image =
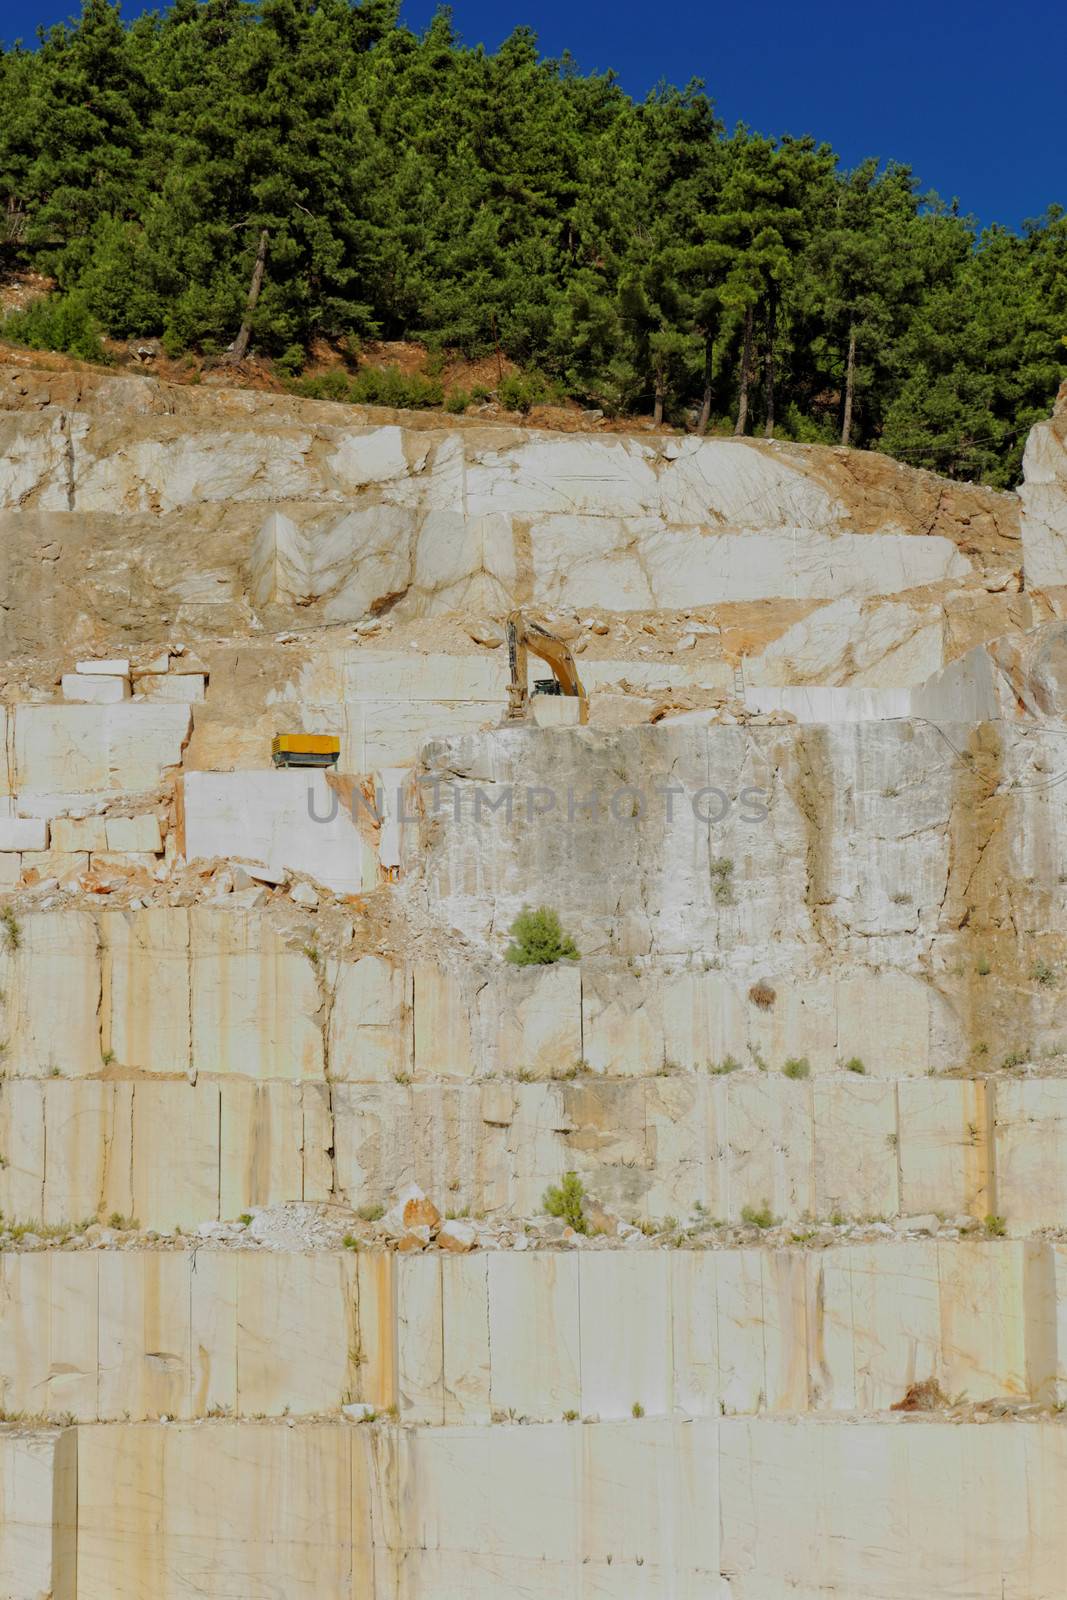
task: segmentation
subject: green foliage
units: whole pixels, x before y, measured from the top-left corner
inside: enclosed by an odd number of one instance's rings
[[[717,903],[726,905],[734,903],[733,880],[734,863],[730,858],[712,858],[709,864],[709,870],[712,880],[713,894]]]
[[[985,1219],[985,1227],[988,1234],[994,1237],[1005,1237],[1007,1229],[1006,1220],[1003,1216],[995,1214],[988,1214]]]
[[[949,475],[1013,484],[1027,427],[1046,412],[1067,367],[1067,214],[1055,205],[1018,234],[977,225],[923,190],[908,167],[869,160],[843,171],[830,147],[807,138],[766,138],[741,125],[728,135],[701,84],[659,88],[635,103],[610,74],[581,75],[572,59],[542,60],[532,32],[520,27],[494,52],[460,44],[443,9],[420,36],[399,23],[397,0],[178,0],[126,23],[111,0],[83,0],[80,17],[45,31],[37,49],[0,51],[0,237],[7,265],[53,273],[58,294],[9,337],[99,361],[99,330],[118,338],[160,337],[167,353],[222,354],[241,329],[260,238],[267,233],[266,275],[251,320],[251,347],[296,381],[314,340],[352,353],[364,337],[423,338],[433,351],[425,378],[371,368],[329,375],[302,392],[390,406],[461,405],[462,392],[441,390],[446,351],[508,359],[496,399],[516,411],[565,394],[613,415],[641,412],[689,426],[876,447]]]
[[[0,931],[5,947],[11,952],[18,950],[22,942],[22,936],[21,927],[12,906],[5,906],[0,912]]]
[[[512,940],[505,952],[505,959],[512,964],[522,966],[553,964],[561,960],[579,960],[580,953],[572,938],[563,932],[557,912],[543,906],[535,911],[525,907],[514,920],[509,931]]]
[[[497,399],[505,409],[527,413],[534,405],[546,403],[556,396],[542,373],[506,373],[499,386]]]
[[[417,373],[405,374],[395,367],[382,368],[369,366],[352,375],[339,368],[334,368],[320,376],[298,379],[291,386],[294,393],[310,398],[331,400],[351,404],[381,405],[398,409],[414,409],[435,407],[442,404],[444,396],[440,382]]]
[[[866,1071],[865,1065],[861,1058],[857,1057],[853,1057],[844,1062],[844,1070],[859,1075],[864,1075]]]
[[[807,1058],[788,1058],[782,1068],[783,1075],[790,1079],[801,1080],[808,1078],[810,1074],[810,1064]]]
[[[0,322],[0,338],[35,349],[61,351],[87,361],[106,363],[109,359],[102,343],[100,326],[89,310],[83,294],[74,293],[65,295],[51,295],[33,302],[23,310],[12,312]]]
[[[743,1223],[765,1230],[777,1225],[778,1220],[771,1211],[768,1201],[764,1201],[758,1208],[748,1203],[741,1208],[741,1219]]]
[[[579,1234],[587,1233],[587,1225],[583,1210],[584,1186],[576,1173],[570,1171],[565,1173],[560,1185],[549,1185],[543,1196],[543,1208],[550,1216],[562,1219]]]

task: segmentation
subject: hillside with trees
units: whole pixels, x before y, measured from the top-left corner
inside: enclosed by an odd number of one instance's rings
[[[908,167],[872,158],[848,172],[825,143],[724,128],[700,82],[632,100],[612,75],[584,75],[573,60],[542,61],[533,33],[519,29],[494,53],[461,44],[444,10],[421,38],[397,23],[397,0],[181,0],[126,25],[108,0],[85,0],[80,21],[0,54],[0,269],[46,272],[57,289],[6,333],[91,356],[100,330],[118,338],[161,337],[169,354],[258,351],[297,381],[313,343],[325,339],[357,365],[361,340],[410,338],[475,357],[499,348],[523,370],[521,393],[564,395],[612,414],[654,415],[700,431],[755,433],[876,448],[945,474],[1011,485],[1028,427],[1047,412],[1067,366],[1067,217],[1058,205],[1017,233],[985,229],[924,189]]]

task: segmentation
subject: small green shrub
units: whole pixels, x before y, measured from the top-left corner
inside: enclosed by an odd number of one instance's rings
[[[578,1420],[579,1412],[573,1409],[564,1410],[563,1416],[563,1420],[567,1422],[573,1422]]]
[[[784,1064],[782,1069],[783,1075],[790,1079],[797,1080],[807,1079],[810,1075],[810,1064],[807,1058],[789,1058]]]
[[[988,975],[991,971],[991,965],[988,959],[985,955],[980,955],[977,960],[975,967],[976,974],[983,977]]]
[[[381,368],[365,367],[358,372],[352,385],[354,403],[374,404],[401,409],[415,409],[441,406],[444,397],[442,384],[437,380],[417,373],[405,374],[395,367]]]
[[[350,374],[338,367],[316,376],[303,378],[293,382],[290,386],[293,392],[304,397],[338,402],[351,403],[352,378]]]
[[[284,375],[292,378],[298,376],[302,370],[306,360],[306,353],[303,347],[297,343],[287,347],[283,353],[274,359],[274,367]]]
[[[445,396],[444,407],[445,411],[451,414],[462,414],[471,403],[471,394],[463,388],[456,388],[449,391]]]
[[[985,1222],[986,1231],[993,1237],[1004,1237],[1006,1233],[1006,1220],[1003,1216],[995,1214],[986,1215]]]
[[[1030,978],[1043,986],[1050,986],[1055,984],[1057,980],[1057,974],[1056,969],[1043,960],[1038,960],[1030,967]]]
[[[9,313],[0,323],[0,338],[34,349],[61,351],[83,360],[105,364],[111,360],[101,341],[101,328],[81,296],[73,292],[65,295],[50,295],[33,302],[24,309]]]
[[[778,1219],[773,1215],[768,1202],[764,1201],[760,1207],[749,1205],[743,1205],[741,1213],[741,1219],[743,1223],[754,1226],[762,1230],[768,1229],[777,1225]]]
[[[844,1063],[844,1070],[859,1075],[864,1075],[866,1071],[865,1065],[860,1057],[853,1057]]]
[[[636,1400],[632,1405],[631,1411],[634,1419],[641,1419],[645,1414],[645,1410],[643,1404]]]
[[[734,903],[734,898],[732,876],[735,865],[730,858],[712,858],[709,864],[714,897],[717,903],[727,905]]]
[[[364,1205],[356,1209],[356,1215],[365,1222],[372,1223],[381,1219],[386,1209],[381,1203]]]
[[[6,948],[12,952],[16,951],[22,944],[21,928],[14,910],[9,906],[5,906],[0,913],[0,928]]]
[[[591,1073],[592,1069],[585,1058],[580,1058],[568,1067],[553,1068],[550,1074],[551,1081],[572,1081],[579,1077]]]
[[[579,960],[580,953],[572,938],[563,932],[557,913],[549,908],[542,907],[536,910],[524,908],[515,919],[509,930],[512,941],[505,952],[505,958],[509,963],[519,966],[552,964],[561,960]]]
[[[439,381],[417,373],[405,374],[396,367],[377,368],[368,366],[360,369],[353,377],[337,367],[324,374],[297,380],[290,385],[293,392],[305,397],[351,404],[379,405],[397,409],[423,409],[441,406],[444,399],[443,387]]]
[[[527,373],[507,373],[501,381],[498,390],[499,403],[506,409],[526,413],[535,405],[548,402],[554,397],[552,387],[541,373],[535,371]]]
[[[587,1226],[582,1206],[585,1195],[584,1186],[574,1171],[565,1172],[560,1185],[550,1185],[546,1190],[542,1201],[544,1209],[550,1216],[562,1219],[578,1233],[586,1234]]]
[[[709,1063],[708,1070],[712,1075],[726,1075],[741,1069],[741,1064],[734,1056],[727,1054],[720,1063]]]

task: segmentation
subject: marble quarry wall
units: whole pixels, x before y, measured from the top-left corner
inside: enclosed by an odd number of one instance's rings
[[[553,433],[478,417],[443,420],[101,373],[36,371],[25,359],[0,372],[0,1600],[832,1600],[1062,1600],[1067,1482],[1067,645],[1064,408],[1032,433],[1018,495],[947,482],[862,452],[641,430]],[[573,702],[538,695],[530,723],[502,726],[509,672],[501,622],[520,606],[569,642],[589,696],[588,725],[572,725]],[[554,909],[579,957],[524,969],[503,959],[518,911]],[[334,770],[277,770],[275,734],[335,736]]]

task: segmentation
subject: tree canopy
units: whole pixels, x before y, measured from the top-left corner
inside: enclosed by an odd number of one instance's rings
[[[357,351],[361,337],[415,338],[476,357],[498,349],[557,391],[612,412],[649,412],[700,430],[755,432],[885,449],[918,466],[1004,485],[1015,481],[1027,428],[1046,411],[1067,370],[1067,217],[1057,205],[1018,234],[977,224],[923,189],[908,167],[872,159],[847,172],[826,144],[723,128],[701,83],[659,87],[642,102],[626,95],[612,74],[582,75],[572,58],[541,60],[531,31],[520,28],[494,53],[461,44],[444,9],[420,37],[399,24],[397,0],[181,0],[127,24],[111,0],[83,0],[81,18],[0,53],[0,267],[37,269],[55,277],[61,314],[39,317],[38,330],[96,325],[118,338],[162,337],[169,352],[217,353],[243,342],[297,374],[315,338]]]

